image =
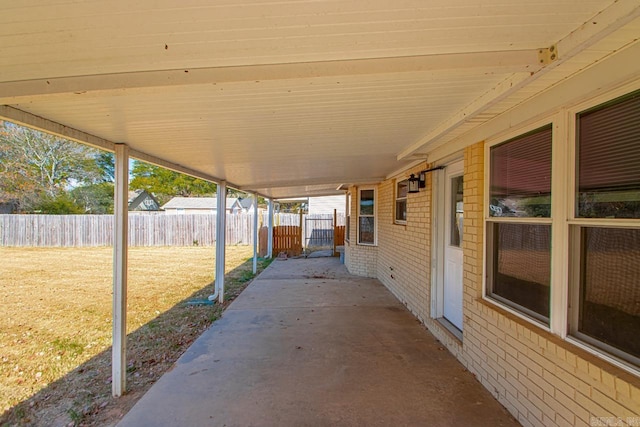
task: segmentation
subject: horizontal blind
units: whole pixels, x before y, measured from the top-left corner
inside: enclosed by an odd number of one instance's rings
[[[624,190],[629,189],[640,189],[640,90],[625,97],[583,113],[579,114],[577,118],[578,140],[578,187],[580,192],[608,189]]]
[[[550,125],[506,142],[492,148],[491,153],[490,192],[491,197],[507,198],[512,197],[531,197],[551,194],[551,188],[552,129]]]

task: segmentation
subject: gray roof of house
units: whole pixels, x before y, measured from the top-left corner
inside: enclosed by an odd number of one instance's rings
[[[253,205],[253,198],[251,197],[246,197],[248,198],[244,198],[238,199],[239,202],[242,207],[242,208],[247,209],[251,208]]]
[[[146,191],[142,190],[137,190],[137,191],[129,193],[130,198],[128,204],[128,210],[132,211],[136,210],[149,211],[156,211],[160,209],[159,203],[154,196]],[[143,203],[147,198],[153,201],[152,205],[147,205]]]
[[[174,197],[161,208],[166,209],[217,209],[217,197]],[[226,205],[227,209],[231,208],[237,201],[237,198],[226,198]]]

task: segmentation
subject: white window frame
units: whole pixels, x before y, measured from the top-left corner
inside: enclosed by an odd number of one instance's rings
[[[408,179],[399,179],[395,181],[394,192],[394,224],[403,225],[407,225],[407,220],[400,220],[397,218],[398,214],[397,202],[404,200],[405,202],[405,218],[408,211]],[[407,194],[403,197],[398,197],[398,188],[401,183],[405,183],[407,186]]]
[[[356,229],[357,235],[357,244],[365,246],[377,246],[378,231],[378,217],[377,213],[378,205],[378,198],[377,191],[376,187],[359,187],[357,191],[357,225]],[[360,242],[360,217],[374,217],[374,237],[373,242]],[[374,207],[372,215],[362,215],[360,211],[361,207],[361,195],[362,191],[369,191],[372,190],[373,192]]]
[[[484,190],[483,239],[483,269],[482,298],[534,326],[551,333],[572,344],[636,376],[640,376],[640,366],[615,355],[615,351],[608,352],[603,349],[604,345],[596,346],[583,339],[576,332],[575,319],[578,308],[575,303],[579,285],[576,280],[579,275],[580,253],[569,253],[575,246],[580,227],[586,226],[631,228],[640,230],[640,219],[576,218],[575,213],[576,169],[576,118],[579,113],[640,89],[640,79],[633,82],[596,96],[567,108],[560,109],[534,122],[524,123],[521,126],[487,139],[485,146]],[[490,148],[543,126],[552,122],[552,176],[551,199],[551,282],[549,326],[543,324],[508,305],[488,296],[487,289],[487,265],[489,245],[487,233],[487,223],[497,218],[489,216],[488,209],[490,197]],[[508,222],[514,219],[505,218],[500,221]]]

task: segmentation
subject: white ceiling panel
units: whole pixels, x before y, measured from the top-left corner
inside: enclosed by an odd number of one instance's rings
[[[29,113],[27,124],[41,123],[39,118],[88,134],[91,140],[128,144],[135,153],[201,176],[224,180],[238,187],[274,197],[335,193],[339,184],[377,182],[520,103],[638,38],[636,17],[640,8],[636,1],[578,1],[470,0],[272,1],[202,0],[180,1],[0,1],[0,104],[10,105],[15,114]],[[539,60],[537,52],[564,40],[573,48],[567,57]]]
[[[611,1],[530,1],[524,0],[478,1],[416,0],[334,1],[211,1],[207,0],[189,1],[17,1],[5,0],[1,3],[0,26],[0,81],[68,76],[71,70],[80,75],[151,70],[338,60],[540,48],[548,46],[566,35],[608,5]]]

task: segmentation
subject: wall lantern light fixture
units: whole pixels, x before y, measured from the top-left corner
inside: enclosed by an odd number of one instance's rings
[[[409,179],[408,180],[408,193],[418,193],[419,191],[419,178],[414,175],[416,174],[411,174]]]
[[[418,193],[422,188],[426,188],[426,173],[437,170],[444,169],[445,166],[438,166],[418,172],[418,176],[411,174],[408,180],[408,193]]]
[[[421,189],[426,188],[426,173],[425,171],[421,171],[418,175],[419,181],[419,188]]]

